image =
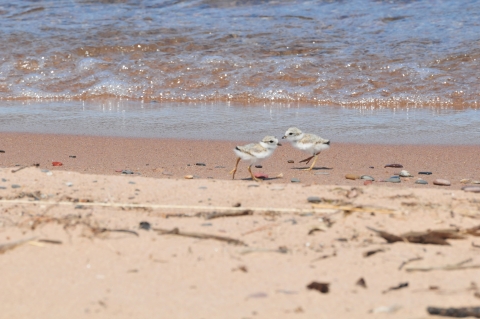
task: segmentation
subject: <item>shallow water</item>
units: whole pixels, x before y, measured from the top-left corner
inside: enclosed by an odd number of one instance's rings
[[[275,135],[280,138],[289,126],[296,126],[307,132],[315,133],[332,141],[332,145],[337,142],[395,144],[417,144],[478,145],[480,140],[479,110],[472,109],[462,110],[432,108],[388,108],[384,109],[329,106],[305,106],[294,103],[286,104],[272,103],[247,106],[231,103],[193,103],[178,105],[178,103],[146,103],[127,101],[109,101],[101,103],[88,101],[78,101],[39,103],[33,102],[7,101],[0,105],[0,126],[3,131],[135,137],[227,140],[244,141],[258,141],[266,135]]]
[[[358,110],[337,109],[336,112],[351,112],[364,120],[362,107],[428,107],[414,113],[438,118],[445,108],[467,110],[464,116],[471,115],[469,109],[478,107],[480,92],[480,1],[402,0],[311,1],[277,0],[226,1],[222,0],[134,0],[20,0],[0,3],[0,39],[3,44],[0,53],[0,100],[96,100],[107,97],[151,101],[236,101],[241,103],[275,101],[282,103],[296,101],[325,105],[350,106]]]

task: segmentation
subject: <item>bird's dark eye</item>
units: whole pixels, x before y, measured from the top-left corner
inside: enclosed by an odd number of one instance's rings
[[[290,131],[289,135],[293,135],[292,131],[291,133]]]
[[[274,141],[272,140],[270,140],[270,143],[274,143]]]

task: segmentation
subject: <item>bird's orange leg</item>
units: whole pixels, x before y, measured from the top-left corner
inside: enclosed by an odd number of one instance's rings
[[[232,175],[233,175],[232,178],[233,179],[234,179],[236,171],[237,171],[237,169],[239,162],[241,159],[242,158],[237,158],[236,164],[234,169],[233,170],[228,173]]]
[[[303,170],[307,171],[311,171],[315,164],[317,160],[318,156],[318,154],[317,154],[315,155],[314,156],[314,160],[312,164],[309,168]]]
[[[248,166],[248,170],[250,173],[252,180],[259,182],[261,181],[261,180],[255,177],[251,170],[251,166],[252,166],[253,165]]]
[[[320,152],[319,152],[314,155],[307,158],[303,160],[299,161],[299,163],[301,163],[305,162],[305,164],[308,164],[311,159],[320,154]]]

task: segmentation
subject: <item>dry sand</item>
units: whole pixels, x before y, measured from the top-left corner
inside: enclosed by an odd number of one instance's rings
[[[464,230],[480,224],[480,194],[462,191],[461,178],[480,180],[477,146],[415,146],[335,145],[320,156],[319,166],[331,168],[305,172],[294,168],[303,167],[286,161],[304,159],[305,155],[285,144],[259,170],[271,176],[283,173],[284,177],[256,183],[246,179],[248,175],[244,164],[238,174],[240,180],[230,181],[228,173],[235,160],[232,150],[236,142],[152,140],[1,133],[0,178],[0,280],[5,288],[0,291],[0,318],[286,318],[433,318],[425,311],[428,306],[454,307],[477,306],[480,302],[480,240]],[[429,229],[449,229],[463,239],[447,239],[449,245],[417,244],[405,241],[389,243],[367,227],[398,234]],[[382,167],[390,163],[399,163],[416,176],[397,184],[377,182],[366,187],[361,180],[345,180],[345,174],[369,174],[378,179],[387,178],[399,169]],[[424,177],[430,185],[414,185],[419,170],[433,171],[433,175]],[[328,294],[306,288],[311,282],[329,283]],[[435,178],[448,178],[453,186],[435,186],[430,183]],[[245,213],[245,216],[209,218],[214,213]],[[316,205],[307,201],[308,196],[318,196],[322,201]],[[152,230],[139,229],[140,222],[149,222]],[[126,175],[115,170],[131,169],[136,174]],[[199,176],[189,181],[182,178],[187,174]],[[361,278],[365,280],[366,288],[355,284]],[[52,167],[52,161],[61,161],[64,166]],[[302,183],[290,183],[292,177],[298,177]],[[388,290],[406,282],[406,288]],[[381,250],[365,258],[364,253]],[[40,166],[18,169],[36,163]],[[207,166],[195,166],[201,161]]]

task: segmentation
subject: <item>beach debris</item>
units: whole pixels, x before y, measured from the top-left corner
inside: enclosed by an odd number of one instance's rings
[[[193,175],[186,175],[185,174],[184,179],[193,179],[194,178]]]
[[[144,230],[148,230],[147,231],[151,229],[151,224],[149,222],[143,221],[139,223],[139,228]]]
[[[288,252],[288,248],[285,246],[280,246],[276,249],[259,248],[255,248],[244,250],[239,254],[243,255],[259,252],[271,252],[285,254]]]
[[[260,168],[260,169],[264,167],[261,165],[255,165],[256,168]]]
[[[69,155],[69,158],[76,158],[76,155]]]
[[[401,289],[406,288],[410,285],[409,284],[408,282],[404,282],[402,283],[401,283],[395,286],[391,287],[387,289],[382,292],[384,294],[388,292]]]
[[[399,176],[404,177],[414,177],[406,170],[401,170],[399,174]]]
[[[424,185],[428,184],[428,182],[420,178],[418,178],[415,182],[415,184],[420,184]]]
[[[300,183],[301,182],[299,178],[292,178],[291,181],[293,183]]]
[[[307,199],[308,202],[311,203],[319,203],[323,200],[320,197],[316,196],[309,196]]]
[[[31,167],[38,167],[41,165],[38,163],[33,163],[35,164],[24,166],[23,166],[17,169],[11,170],[12,173],[15,173],[26,168]]]
[[[397,311],[402,307],[398,305],[392,305],[390,306],[380,306],[375,308],[370,311],[372,313],[393,313]]]
[[[385,252],[385,250],[383,249],[373,249],[375,250],[370,250],[365,252],[362,254],[365,258],[373,255],[380,252]]]
[[[208,234],[192,232],[185,232],[178,230],[180,229],[176,227],[170,230],[166,229],[154,228],[152,229],[161,235],[173,235],[187,237],[202,239],[209,239],[227,242],[227,243],[231,244],[244,246],[248,246],[247,244],[242,241],[235,239],[223,236]]]
[[[442,266],[422,267],[416,267],[406,268],[405,270],[408,272],[412,272],[417,271],[426,272],[434,270],[449,270],[447,271],[454,270],[476,269],[480,268],[480,264],[466,265],[465,264],[469,263],[473,260],[470,258],[468,259],[452,265],[450,264]]]
[[[432,172],[428,171],[421,171],[417,173],[420,175],[432,175]]]
[[[466,187],[462,187],[462,190],[466,192],[480,193],[480,186],[464,186]]]
[[[173,173],[167,171],[163,171],[162,174],[162,175],[169,176],[173,176]]]
[[[224,217],[237,217],[244,216],[253,215],[253,211],[247,209],[243,211],[229,212],[214,212],[206,216],[205,219],[209,220],[212,219]]]
[[[369,227],[366,228],[375,232],[381,237],[385,239],[388,243],[401,242],[407,242],[421,244],[451,245],[445,239],[464,239],[465,237],[459,234],[459,229],[433,230],[429,230],[421,232],[408,232],[400,235],[396,235]]]
[[[337,255],[335,250],[332,254],[330,254],[322,255],[310,261],[313,262],[314,262],[325,259],[332,257],[336,257]]]
[[[370,180],[365,180],[363,184],[365,185],[363,186],[367,186],[372,184],[374,182]]]
[[[198,166],[206,166],[206,164],[201,162],[199,162],[194,165]]]
[[[360,179],[372,181],[375,181],[374,177],[373,177],[369,175],[362,175],[360,178]]]
[[[257,178],[262,179],[268,179],[268,175],[261,173],[256,173],[253,175]]]
[[[353,187],[347,192],[346,197],[350,199],[358,197],[359,195],[363,193],[363,190],[359,188]]]
[[[480,245],[478,245],[473,242],[471,243],[472,247],[479,248],[480,248]]]
[[[63,166],[63,163],[62,162],[54,161],[53,163],[52,161],[52,166]]]
[[[431,315],[460,318],[467,317],[471,317],[480,318],[480,307],[465,307],[455,308],[451,307],[451,308],[428,307],[427,307],[427,312]]]
[[[35,240],[35,237],[31,237],[33,238],[23,239],[10,243],[0,244],[0,254],[2,254],[9,250],[11,250],[24,244],[32,241]]]
[[[480,181],[479,180],[476,180],[472,181],[472,184],[480,184]]]
[[[451,182],[445,179],[435,179],[433,182],[434,185],[443,186],[451,186]]]
[[[241,265],[237,267],[232,269],[232,271],[236,271],[238,270],[243,272],[246,273],[248,272],[248,270],[247,266],[243,265]]]
[[[121,174],[125,174],[129,175],[130,174],[134,174],[134,172],[130,170],[123,170],[122,169]]]
[[[281,224],[279,223],[275,223],[273,224],[269,224],[256,228],[252,230],[250,230],[241,234],[243,236],[256,232],[261,231],[278,226]]]
[[[11,187],[12,188],[14,189],[21,188],[21,185],[16,184],[12,184]]]
[[[403,165],[399,164],[388,164],[383,167],[385,168],[403,168]]]
[[[472,180],[470,179],[462,179],[461,178],[460,183],[464,184],[468,184],[472,182]]]
[[[406,265],[411,262],[416,261],[423,260],[423,258],[421,257],[414,257],[412,258],[411,258],[407,260],[402,262],[398,269],[399,270],[400,270]]]
[[[294,160],[288,160],[287,163],[294,163]]]
[[[268,296],[268,294],[263,292],[256,292],[258,293],[253,293],[247,296],[246,299],[254,299],[267,298]]]
[[[362,276],[360,279],[359,278],[355,284],[356,285],[366,289],[367,287],[365,279]]]
[[[279,173],[275,178],[283,178],[284,176],[284,174],[283,173]]]
[[[345,178],[351,180],[356,180],[361,178],[361,176],[353,174],[347,174],[346,173]]]
[[[4,150],[0,150],[0,153],[5,153],[5,151]]]
[[[61,243],[63,242],[59,240],[45,239],[38,239],[37,242],[44,243],[59,245],[63,244]]]
[[[318,292],[325,294],[329,292],[329,285],[331,284],[327,283],[319,282],[314,281],[307,285],[307,289],[320,291]]]

